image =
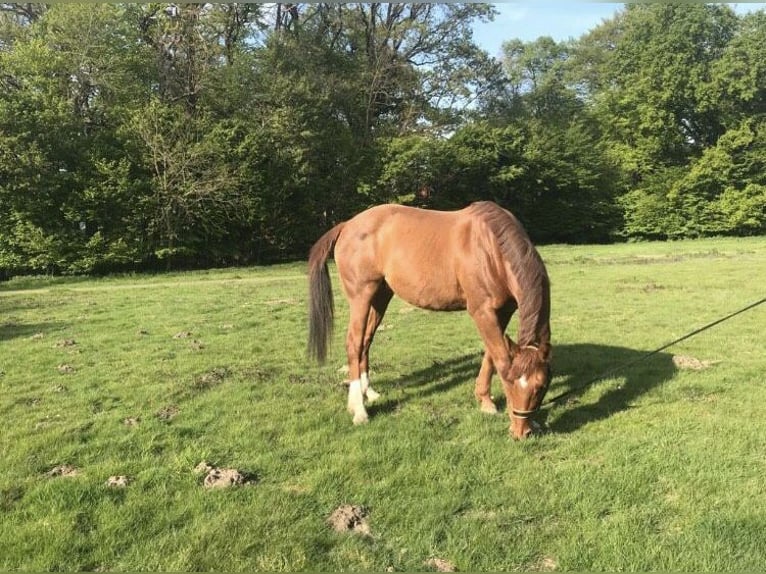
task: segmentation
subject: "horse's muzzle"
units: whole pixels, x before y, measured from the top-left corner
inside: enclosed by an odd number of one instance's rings
[[[533,434],[534,428],[531,422],[530,417],[539,409],[529,410],[523,410],[511,409],[511,426],[510,430],[514,439],[523,439]]]

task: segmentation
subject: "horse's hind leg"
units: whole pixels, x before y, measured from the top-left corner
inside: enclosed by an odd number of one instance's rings
[[[381,396],[371,387],[369,379],[369,352],[375,333],[381,322],[386,311],[388,305],[393,295],[393,292],[384,280],[381,284],[372,299],[365,334],[360,365],[362,393],[367,398],[368,402],[373,402]]]
[[[350,310],[350,317],[346,341],[346,346],[350,380],[347,407],[349,413],[353,414],[353,424],[361,424],[367,422],[368,415],[364,406],[364,395],[362,387],[361,368],[363,354],[365,335],[368,329],[368,320],[373,298],[378,288],[378,283],[369,283],[355,293],[353,298],[349,298]]]

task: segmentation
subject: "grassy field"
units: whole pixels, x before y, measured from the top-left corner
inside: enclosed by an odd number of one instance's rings
[[[591,570],[760,571],[766,561],[766,365],[766,304],[607,378],[539,416],[550,432],[521,443],[509,439],[507,415],[481,415],[471,394],[482,346],[466,313],[436,314],[414,309],[394,298],[372,351],[373,384],[384,395],[365,427],[353,427],[345,409],[343,341],[347,309],[333,274],[338,314],[332,355],[323,368],[307,362],[305,351],[307,298],[304,264],[275,267],[99,279],[22,279],[0,285],[0,570],[392,571],[409,570]],[[556,394],[766,295],[766,238],[607,246],[542,247],[552,281],[555,378],[550,393]],[[205,489],[195,467],[201,462],[240,470],[250,483],[225,489]],[[334,532],[326,521],[344,503],[365,508],[369,534]],[[129,477],[125,488],[105,485],[116,474]],[[71,477],[50,471],[70,464]],[[687,357],[678,367],[673,355]]]

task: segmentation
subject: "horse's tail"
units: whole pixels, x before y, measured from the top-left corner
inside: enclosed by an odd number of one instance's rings
[[[308,349],[309,354],[323,364],[326,357],[328,344],[333,328],[334,306],[330,277],[327,265],[327,261],[346,222],[342,222],[324,234],[311,248],[309,256],[309,326]]]

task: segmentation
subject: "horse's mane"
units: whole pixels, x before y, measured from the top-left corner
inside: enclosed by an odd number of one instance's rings
[[[549,338],[550,294],[549,280],[545,266],[540,256],[523,227],[513,214],[492,202],[484,201],[473,203],[469,208],[470,212],[483,221],[496,240],[501,252],[525,297],[525,301],[519,301],[519,344],[523,345],[544,343]],[[539,340],[540,336],[544,337],[545,341]]]

